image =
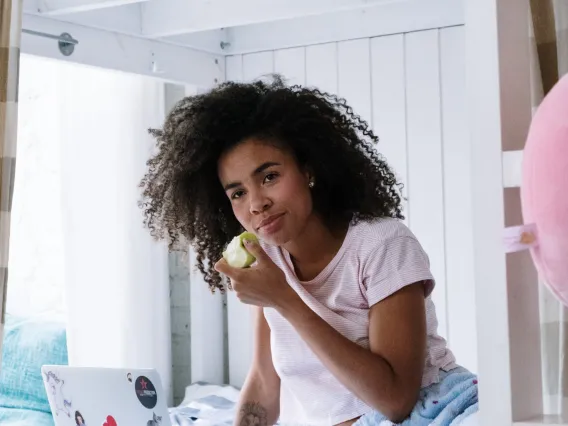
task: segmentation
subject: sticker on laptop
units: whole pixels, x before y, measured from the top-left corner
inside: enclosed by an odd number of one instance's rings
[[[148,409],[152,409],[156,406],[157,402],[157,393],[155,388],[151,381],[147,377],[143,376],[139,376],[135,382],[135,389],[136,395],[141,404]]]
[[[154,413],[153,414],[153,419],[148,421],[146,426],[161,426],[162,422],[162,416],[159,416]]]
[[[71,406],[72,408],[71,400],[66,398],[63,391],[64,385],[64,380],[60,379],[56,372],[48,371],[45,375],[45,381],[47,384],[53,400],[55,409],[55,413],[57,416],[61,413],[65,414],[71,419]]]
[[[76,425],[81,426],[86,426],[86,424],[83,416],[79,411],[75,411],[75,421]]]
[[[102,426],[118,426],[113,416],[109,415],[108,415],[105,421],[106,422],[103,422]]]

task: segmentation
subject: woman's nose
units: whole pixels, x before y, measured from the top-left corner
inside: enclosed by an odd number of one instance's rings
[[[250,201],[250,214],[259,214],[264,212],[270,208],[272,204],[269,198],[265,196],[261,193],[251,194]]]

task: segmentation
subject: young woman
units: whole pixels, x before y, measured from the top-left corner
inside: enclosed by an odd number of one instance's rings
[[[171,247],[191,243],[197,252],[198,266],[212,290],[223,288],[222,276],[229,277],[232,289],[241,302],[255,307],[255,340],[254,359],[240,398],[235,425],[268,425],[278,421],[284,425],[377,425],[386,420],[410,425],[455,424],[477,408],[476,377],[456,363],[444,340],[438,336],[435,310],[430,296],[434,286],[428,259],[412,232],[401,222],[401,198],[396,177],[372,145],[378,138],[344,101],[314,89],[286,86],[278,76],[272,81],[246,84],[226,83],[205,94],[185,98],[169,113],[162,130],[152,130],[159,144],[156,155],[148,161],[149,169],[142,182],[145,221],[154,236],[168,239]],[[248,242],[245,247],[258,259],[253,268],[233,269],[222,258],[222,252],[230,240],[244,230],[257,234],[261,245]]]

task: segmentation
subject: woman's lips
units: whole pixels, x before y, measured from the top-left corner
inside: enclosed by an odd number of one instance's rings
[[[259,225],[258,230],[264,233],[268,233],[268,234],[276,232],[281,226],[283,221],[284,213],[279,213],[281,214],[276,214],[269,217],[263,220]]]

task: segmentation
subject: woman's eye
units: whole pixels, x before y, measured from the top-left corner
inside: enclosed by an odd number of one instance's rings
[[[270,173],[266,175],[264,179],[264,183],[267,183],[273,181],[279,175],[276,173]]]
[[[244,195],[244,191],[236,191],[231,195],[231,199],[237,199],[243,196]]]

